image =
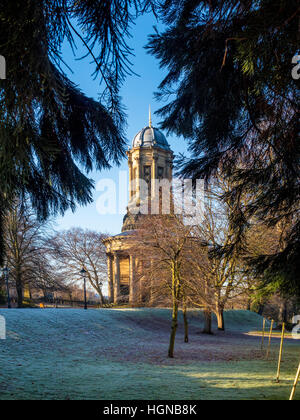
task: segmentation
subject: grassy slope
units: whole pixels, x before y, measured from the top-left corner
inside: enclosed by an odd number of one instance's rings
[[[164,359],[157,362],[142,359],[149,349],[152,342],[161,345],[165,354],[168,337],[168,330],[151,329],[149,326],[165,322],[167,326],[171,313],[164,309],[112,310],[90,310],[86,312],[79,310],[0,310],[0,314],[7,318],[8,339],[0,342],[0,399],[181,399],[287,399],[289,395],[299,359],[299,342],[286,341],[282,371],[282,383],[278,385],[272,382],[276,373],[276,361],[275,357],[268,361],[262,359],[235,361],[180,361]],[[225,317],[228,329],[235,333],[260,329],[262,321],[258,315],[244,311],[228,311]],[[202,324],[202,315],[198,312],[194,312],[189,315],[195,332]],[[137,345],[139,358],[132,361],[129,356]],[[259,349],[260,338],[251,338],[250,344]],[[181,331],[178,332],[177,349],[181,344]],[[274,340],[274,353],[278,348],[278,340]],[[228,340],[232,340],[233,347],[236,339],[228,335]],[[191,340],[199,339],[194,335]],[[300,388],[297,395],[300,400]],[[131,323],[133,318],[137,324]]]

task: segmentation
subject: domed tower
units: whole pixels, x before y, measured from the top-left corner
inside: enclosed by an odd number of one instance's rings
[[[140,216],[139,212],[135,212],[131,211],[133,207],[141,206],[144,197],[149,201],[149,214],[151,214],[151,203],[158,199],[159,190],[155,186],[155,180],[159,181],[165,179],[172,181],[172,169],[174,156],[164,135],[160,130],[152,126],[151,113],[151,109],[149,112],[149,125],[137,133],[133,140],[131,149],[127,151],[129,170],[129,180],[130,182],[128,212],[124,218],[122,232],[137,229],[137,221]],[[143,197],[141,183],[147,184],[148,193]]]
[[[144,213],[139,211],[146,199],[149,207],[149,214],[151,214],[151,207],[153,202],[157,201],[161,192],[157,185],[157,181],[165,180],[172,181],[172,168],[174,156],[166,139],[162,132],[158,129],[152,126],[151,113],[151,109],[149,112],[149,125],[137,133],[133,140],[131,148],[127,151],[129,170],[129,201],[126,214],[123,221],[122,233],[104,240],[107,254],[108,276],[108,292],[110,301],[116,303],[128,302],[133,305],[141,304],[144,298],[138,291],[142,288],[137,283],[135,274],[139,268],[141,262],[136,260],[130,251],[130,237],[137,228],[139,219]]]

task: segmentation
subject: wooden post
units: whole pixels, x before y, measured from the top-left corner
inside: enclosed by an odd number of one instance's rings
[[[264,342],[265,330],[266,320],[264,317],[263,321],[263,325],[262,338],[261,350],[265,349],[264,348]]]
[[[268,359],[270,354],[271,344],[273,329],[274,324],[274,320],[272,320],[271,323],[269,338],[269,340],[267,354],[266,358]]]
[[[295,379],[295,380],[291,394],[290,399],[291,402],[294,398],[297,385],[299,380],[300,374],[300,363],[298,369]]]
[[[285,323],[283,323],[282,327],[282,331],[281,342],[279,355],[278,368],[276,382],[279,383],[280,381],[280,377],[281,363],[282,359],[283,347],[285,332]]]

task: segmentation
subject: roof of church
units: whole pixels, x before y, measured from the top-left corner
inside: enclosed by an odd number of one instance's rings
[[[106,238],[101,242],[105,243],[116,239],[121,239],[125,237],[127,237],[134,236],[137,231],[135,230],[129,230],[122,232],[116,235],[113,235]]]
[[[132,147],[152,147],[156,146],[166,150],[170,150],[170,147],[163,133],[158,129],[153,127],[152,124],[151,107],[149,107],[149,125],[141,130],[133,139]]]
[[[159,129],[152,127],[149,126],[144,128],[134,137],[132,145],[134,147],[155,147],[153,146],[159,147],[166,150],[170,150],[170,147],[164,135]]]

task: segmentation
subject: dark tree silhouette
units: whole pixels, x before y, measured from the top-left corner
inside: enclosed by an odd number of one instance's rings
[[[4,212],[13,197],[27,194],[39,216],[45,218],[59,211],[63,213],[68,208],[75,208],[76,203],[83,205],[91,201],[93,183],[82,171],[109,168],[111,162],[118,163],[124,151],[125,142],[123,130],[125,118],[119,96],[119,88],[127,73],[131,71],[130,56],[132,52],[127,43],[129,28],[137,15],[148,10],[152,4],[150,0],[84,0],[18,0],[14,1],[2,0],[0,4],[0,51],[7,63],[7,78],[0,83],[0,238],[2,230]],[[86,54],[95,64],[95,76],[101,81],[99,102],[85,96],[66,76],[63,70],[64,63],[61,51],[64,43],[69,43],[74,52],[78,43],[86,49]],[[3,256],[3,243],[0,243],[0,264]]]
[[[164,118],[162,128],[188,138],[193,159],[185,160],[181,157],[179,163],[181,175],[198,178],[212,176],[220,167],[231,182],[232,189],[229,195],[232,202],[231,224],[237,239],[227,251],[242,249],[249,223],[254,216],[272,227],[282,222],[286,227],[283,237],[283,248],[275,255],[262,255],[253,262],[260,273],[268,270],[271,279],[280,275],[282,288],[291,292],[300,294],[299,269],[300,254],[299,181],[299,155],[300,151],[298,117],[298,82],[292,78],[292,60],[299,48],[299,2],[295,0],[228,1],[224,0],[209,1],[165,0],[161,8],[161,14],[168,29],[162,34],[157,33],[151,36],[148,46],[149,51],[160,60],[161,66],[167,68],[168,73],[159,88],[158,98],[169,101],[158,113]],[[245,206],[241,201],[241,196],[247,194],[251,198]]]

